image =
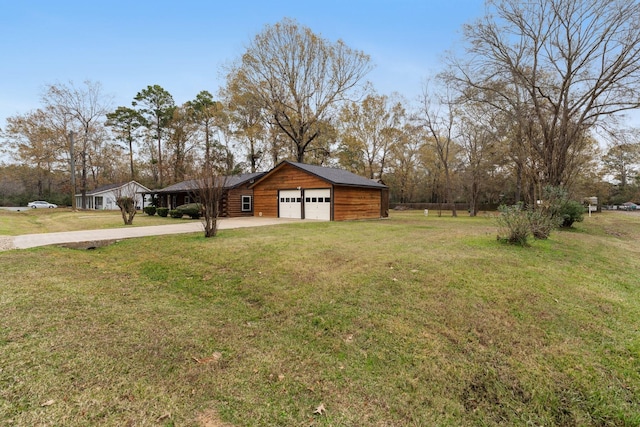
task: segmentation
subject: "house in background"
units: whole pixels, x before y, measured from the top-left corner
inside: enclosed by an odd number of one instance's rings
[[[148,188],[134,181],[122,184],[111,184],[100,187],[86,193],[86,209],[105,210],[118,210],[119,208],[116,203],[116,197],[134,195],[137,209],[141,209],[151,204],[151,199],[144,194],[151,192]],[[82,208],[82,194],[76,194],[76,208]]]
[[[381,218],[389,217],[389,188],[380,182],[365,178],[342,169],[323,167],[287,161],[283,161],[270,171],[259,178],[250,186],[254,196],[254,216],[332,220],[336,221]]]
[[[221,202],[221,217],[232,217],[253,216],[253,191],[250,187],[264,172],[258,173],[251,173],[219,177],[223,182],[223,194]],[[198,192],[199,187],[198,180],[188,180],[164,188],[159,190],[149,192],[158,198],[158,205],[174,209],[178,206],[190,203],[197,202]]]

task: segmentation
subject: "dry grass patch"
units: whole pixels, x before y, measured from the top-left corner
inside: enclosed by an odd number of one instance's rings
[[[70,209],[63,208],[55,209],[31,209],[17,212],[0,209],[0,235],[12,236],[24,234],[87,230],[124,227],[123,221],[119,211],[78,211],[74,212]],[[133,226],[161,225],[171,223],[172,218],[162,218],[158,216],[149,216],[139,211],[134,220]]]

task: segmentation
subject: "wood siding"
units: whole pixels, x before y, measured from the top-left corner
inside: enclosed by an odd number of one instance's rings
[[[374,219],[388,216],[389,204],[388,200],[389,194],[387,189],[359,187],[335,186],[328,182],[313,175],[289,165],[283,165],[280,169],[275,171],[272,175],[257,183],[254,187],[254,216],[279,217],[278,208],[279,204],[278,195],[279,190],[293,190],[299,187],[303,190],[318,189],[326,188],[331,189],[332,205],[331,219],[335,221],[365,219]]]
[[[223,216],[230,217],[240,217],[253,216],[253,210],[246,212],[242,212],[242,196],[250,196],[253,198],[253,189],[247,189],[245,185],[241,187],[232,189],[226,192],[223,198],[222,208]],[[253,199],[252,201],[252,208],[253,206]]]
[[[276,173],[260,182],[253,188],[254,192],[254,216],[260,216],[260,212],[264,217],[278,217],[278,190],[291,190],[300,187],[303,189],[331,188],[331,185],[325,181],[289,165],[285,165]]]
[[[242,212],[242,195],[253,196],[253,190],[248,188],[249,184],[247,184],[225,191],[221,199],[221,217],[236,217],[253,216],[253,211],[247,212]],[[161,205],[174,209],[178,206],[188,203],[195,203],[198,201],[197,192],[177,192],[161,195]]]
[[[389,216],[389,208],[390,210],[389,202],[390,198],[389,194],[389,190],[390,189],[386,188],[381,190],[381,210],[380,214],[381,218],[388,218]]]
[[[367,219],[380,218],[383,207],[382,204],[382,190],[373,188],[343,187],[335,186],[333,196],[333,204],[334,220],[338,221],[347,220]]]

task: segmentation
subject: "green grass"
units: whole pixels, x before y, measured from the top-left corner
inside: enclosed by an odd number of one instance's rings
[[[0,209],[0,236],[5,235],[12,236],[24,234],[100,229],[120,227],[125,227],[119,211],[74,211],[70,209],[58,208],[56,209],[27,209],[23,211],[11,211]],[[132,226],[164,225],[177,220],[156,216],[149,216],[140,211],[135,216]]]
[[[366,426],[454,426],[543,425],[640,426],[640,240],[640,217],[621,214],[599,214],[526,249],[497,243],[495,223],[488,218],[424,217],[421,212],[393,212],[389,220],[333,223],[301,223],[253,229],[221,230],[217,238],[205,239],[199,234],[132,239],[91,251],[50,247],[0,253],[3,275],[0,302],[0,425],[39,425]],[[321,416],[313,412],[322,403],[327,410]]]

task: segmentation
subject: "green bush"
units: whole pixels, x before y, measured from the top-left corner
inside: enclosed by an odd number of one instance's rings
[[[169,215],[173,218],[181,218],[183,217],[183,213],[180,211],[176,209],[172,209],[174,210],[169,210]]]
[[[527,213],[523,209],[522,203],[512,206],[501,205],[498,209],[501,214],[496,218],[499,227],[497,239],[504,242],[524,246],[528,246],[528,239],[531,233],[531,227]]]
[[[198,203],[191,203],[189,204],[181,205],[176,208],[176,210],[181,211],[183,215],[187,215],[193,219],[199,219],[202,214],[202,205]]]
[[[583,221],[585,207],[578,202],[568,199],[568,194],[565,188],[548,186],[544,188],[542,203],[537,204],[535,209],[524,210],[522,203],[512,206],[499,206],[500,214],[497,220],[499,228],[498,233],[498,240],[523,246],[528,245],[528,239],[530,235],[537,239],[547,239],[553,230],[559,227],[571,227],[574,222]]]
[[[144,209],[144,211],[147,215],[152,216],[154,216],[156,213],[156,207],[152,206],[146,206]]]
[[[565,202],[562,206],[559,211],[559,216],[562,220],[561,227],[572,227],[574,222],[582,222],[584,218],[584,214],[586,209],[582,204],[574,200],[570,200]]]
[[[157,210],[157,214],[161,217],[167,217],[168,215],[169,209],[165,207],[158,207]]]
[[[559,187],[548,186],[544,188],[543,195],[545,199],[545,204],[551,216],[556,222],[558,227],[563,227],[567,228],[572,226],[574,222],[581,222],[586,209],[581,203],[569,199],[566,189]]]

